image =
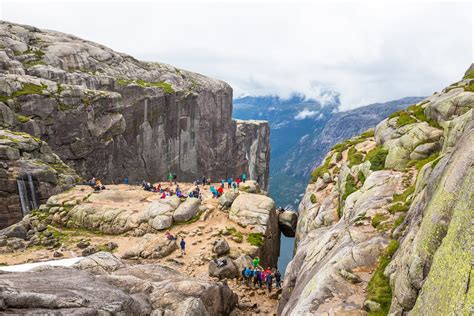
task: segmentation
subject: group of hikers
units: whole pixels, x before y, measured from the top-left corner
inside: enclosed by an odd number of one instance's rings
[[[95,191],[105,190],[107,188],[102,184],[101,180],[94,177],[93,177],[88,181],[88,185],[94,188],[94,192]]]
[[[233,188],[234,190],[238,188],[240,185],[240,183],[245,183],[247,179],[247,175],[244,172],[241,176],[234,180],[232,177],[228,178],[227,180],[221,179],[221,185],[217,188],[213,185],[210,186],[210,190],[213,198],[219,198],[223,193],[225,187],[227,182],[227,188],[229,189]]]
[[[156,192],[161,194],[161,199],[164,199],[169,196],[173,196],[175,195],[179,198],[183,200],[187,198],[188,197],[194,198],[198,198],[202,201],[202,194],[201,194],[199,186],[195,186],[192,190],[189,191],[188,195],[185,195],[182,191],[179,185],[180,184],[176,184],[175,190],[169,188],[169,187],[165,188],[159,183],[154,186],[153,187],[150,183],[143,180],[142,185],[142,186],[145,191]]]
[[[275,288],[280,290],[281,286],[281,274],[278,269],[272,269],[268,267],[264,270],[260,265],[260,258],[256,257],[253,261],[251,266],[244,267],[241,273],[242,275],[242,280],[244,284],[251,288],[262,288],[264,283],[268,293],[272,291],[273,282],[275,282]]]

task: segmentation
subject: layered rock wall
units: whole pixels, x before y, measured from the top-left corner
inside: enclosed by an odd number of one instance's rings
[[[130,56],[116,52],[104,46],[62,33],[2,22],[0,26],[0,111],[0,124],[11,129],[24,131],[47,142],[58,155],[84,178],[95,176],[110,182],[120,182],[125,177],[129,177],[130,181],[153,180],[164,180],[170,172],[177,174],[178,180],[191,181],[203,176],[215,179],[238,175],[244,171],[259,180],[264,188],[268,180],[269,141],[268,126],[265,122],[237,123],[232,120],[232,89],[226,83],[160,63],[141,62]]]
[[[392,115],[380,123],[377,128],[333,147],[322,164],[312,172],[312,180],[301,202],[296,235],[297,247],[295,256],[287,269],[282,297],[278,310],[281,315],[357,313],[374,312],[380,314],[402,315],[408,313],[415,315],[469,314],[474,305],[472,279],[472,222],[474,206],[473,192],[474,142],[474,75],[471,67],[462,80],[424,100]]]

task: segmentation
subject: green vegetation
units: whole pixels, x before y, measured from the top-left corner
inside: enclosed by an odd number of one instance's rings
[[[331,159],[331,156],[330,156],[328,157],[327,157],[323,164],[318,167],[312,172],[311,177],[311,182],[316,182],[316,181],[319,177],[322,178],[324,174],[325,173],[329,173],[329,167]]]
[[[393,202],[407,202],[409,197],[409,196],[413,194],[415,190],[415,185],[411,185],[403,192],[400,194],[395,194],[393,197]]]
[[[376,316],[387,315],[389,310],[392,298],[392,293],[389,281],[389,278],[384,275],[384,271],[387,266],[390,262],[391,258],[398,248],[400,243],[396,240],[391,240],[389,244],[385,250],[380,257],[378,265],[368,285],[367,298],[369,300],[375,301],[381,305],[381,310],[374,312],[369,312],[368,315],[372,316]]]
[[[30,68],[37,65],[45,65],[45,62],[44,62],[40,60],[36,60],[32,61],[24,62],[22,63],[24,67],[29,68]]]
[[[235,228],[233,227],[226,227],[226,228],[230,235],[231,235],[236,238],[233,240],[240,243],[243,241],[243,234]]]
[[[363,132],[360,136],[361,138],[365,138],[374,137],[374,133],[375,133],[373,129],[372,129],[370,130],[369,130],[365,132]]]
[[[42,94],[43,90],[47,88],[47,86],[43,84],[42,85],[38,85],[30,83],[25,83],[22,85],[22,89],[19,90],[12,93],[11,96],[0,96],[0,100],[1,102],[5,102],[13,98],[19,97],[23,95],[36,94]]]
[[[474,82],[473,82],[468,85],[464,86],[464,90],[470,92],[474,92]]]
[[[343,214],[341,213],[343,212],[342,203],[339,203],[337,210],[338,217],[341,218]]]
[[[337,162],[341,161],[343,157],[342,152],[337,152],[336,155],[336,162]]]
[[[415,167],[418,171],[426,164],[439,158],[439,152],[437,152],[426,158],[421,160],[413,160],[408,163],[408,167],[410,167],[415,166]]]
[[[202,212],[199,212],[190,219],[186,221],[179,222],[175,222],[174,221],[173,226],[177,226],[188,225],[193,223],[199,220],[201,213]]]
[[[407,125],[412,124],[417,122],[418,121],[414,118],[408,113],[404,111],[402,111],[399,115],[397,122],[397,126],[400,127]]]
[[[117,82],[119,85],[126,86],[133,83],[145,88],[146,87],[156,87],[160,88],[167,94],[171,94],[175,93],[175,91],[170,83],[164,82],[165,81],[159,82],[148,82],[141,79],[136,80],[122,79],[118,79]]]
[[[263,234],[261,233],[250,233],[247,238],[247,240],[250,244],[254,246],[261,247],[263,244],[264,239],[263,238]]]
[[[466,74],[463,78],[464,79],[474,79],[474,70],[472,70]]]
[[[380,170],[384,169],[385,163],[386,158],[388,154],[388,150],[385,149],[381,146],[376,146],[376,147],[369,151],[366,156],[366,160],[370,162],[372,164],[371,165],[370,169],[374,171]]]
[[[24,115],[17,114],[16,117],[17,121],[19,121],[21,123],[25,123],[29,122],[31,118],[27,116],[22,116]]]
[[[410,203],[403,203],[399,202],[389,206],[388,211],[392,214],[398,213],[401,212],[407,212],[410,206]]]
[[[317,199],[315,194],[313,194],[315,193],[311,194],[310,199],[311,203],[313,204],[317,203]]]
[[[339,143],[332,147],[331,150],[337,152],[341,152],[341,153],[350,147],[358,144],[365,141],[365,139],[360,137],[354,138],[356,139],[347,140],[341,143]]]
[[[358,181],[360,186],[364,186],[362,185],[364,184],[366,179],[364,173],[361,171],[359,171],[357,177]]]
[[[378,213],[374,215],[371,221],[371,225],[375,228],[378,228],[381,223],[386,219],[387,219],[386,215],[379,213]]]
[[[414,104],[410,106],[407,109],[414,117],[420,121],[422,121],[426,122],[431,126],[437,128],[441,128],[439,124],[435,121],[425,115],[425,110],[421,104],[418,105]]]
[[[360,151],[359,153],[355,147],[351,147],[348,152],[348,157],[349,167],[360,164],[364,161],[364,156]]]
[[[354,192],[358,190],[358,188],[356,182],[354,178],[350,173],[346,178],[345,191],[342,197],[342,200],[345,201],[348,196]]]
[[[402,224],[405,218],[405,214],[400,214],[394,222],[393,224],[392,231],[394,230]]]

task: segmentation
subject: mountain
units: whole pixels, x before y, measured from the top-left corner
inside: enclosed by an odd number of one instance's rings
[[[389,114],[421,100],[421,97],[409,97],[389,102],[372,104],[349,111],[338,112],[339,100],[336,96],[332,102],[323,106],[317,100],[307,99],[301,95],[296,94],[287,99],[282,99],[276,96],[246,97],[235,99],[233,116],[240,119],[258,118],[268,121],[271,129],[270,138],[271,151],[269,192],[279,206],[289,206],[295,209],[308,181],[310,171],[320,162],[324,155],[331,146],[345,138],[349,138],[374,126]]]
[[[472,220],[474,213],[474,73],[472,65],[462,80],[405,109],[391,114],[371,130],[344,141],[332,147],[321,164],[311,172],[311,180],[301,201],[297,226],[295,255],[286,272],[282,295],[278,310],[278,315],[360,314],[379,315],[469,315],[474,302],[472,263]],[[350,124],[339,125],[341,133]],[[337,134],[328,134],[331,141]]]

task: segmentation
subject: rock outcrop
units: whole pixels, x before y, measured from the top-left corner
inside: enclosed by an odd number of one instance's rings
[[[38,207],[41,203],[45,203],[49,197],[73,186],[79,178],[74,171],[60,160],[52,151],[46,143],[37,138],[25,133],[12,131],[0,128],[0,229],[11,225],[17,222],[30,211]]]
[[[98,44],[59,32],[41,30],[34,27],[0,21],[0,128],[29,133],[34,137],[48,143],[54,153],[84,178],[95,176],[106,182],[120,183],[126,176],[131,183],[143,180],[164,180],[170,172],[176,174],[178,180],[191,182],[202,176],[217,179],[240,175],[244,171],[265,189],[268,182],[269,146],[269,127],[265,121],[232,121],[232,88],[226,83],[160,63],[142,62]],[[15,152],[1,152],[13,160]],[[8,198],[12,198],[16,191],[8,194]],[[11,224],[16,218],[5,224]]]
[[[296,253],[286,272],[283,291],[278,310],[281,315],[336,313],[363,313],[367,311],[379,313],[425,315],[468,314],[474,304],[474,297],[471,285],[472,279],[471,253],[472,243],[471,224],[474,213],[474,151],[474,81],[470,72],[463,80],[424,100],[392,115],[374,129],[333,147],[322,164],[313,171],[312,179],[300,204],[296,238],[297,246]]]
[[[0,281],[0,311],[9,314],[46,314],[65,315],[104,314],[150,315],[229,315],[237,303],[237,295],[225,284],[205,281],[185,276],[174,270],[158,265],[127,266],[111,253],[99,253],[83,259],[72,268],[56,267],[44,267],[30,272],[4,273]]]

